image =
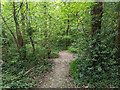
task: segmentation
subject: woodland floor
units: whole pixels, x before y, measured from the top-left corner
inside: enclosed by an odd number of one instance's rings
[[[37,87],[40,88],[75,88],[75,86],[72,81],[72,80],[69,76],[69,71],[70,65],[68,64],[76,58],[73,58],[73,54],[71,53],[66,52],[68,51],[62,51],[60,52],[59,53],[59,58],[51,59],[48,60],[53,63],[53,66],[51,71],[45,74],[44,78],[42,80],[38,78],[39,80],[38,79],[38,83]]]

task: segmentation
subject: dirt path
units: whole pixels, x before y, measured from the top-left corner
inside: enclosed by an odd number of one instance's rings
[[[75,87],[71,81],[71,78],[69,76],[69,70],[70,66],[69,63],[73,60],[75,59],[72,54],[67,52],[68,51],[63,51],[59,52],[59,58],[53,59],[50,60],[52,61],[54,65],[51,72],[47,73],[42,82],[39,82],[39,85],[36,87],[43,88],[75,88]]]

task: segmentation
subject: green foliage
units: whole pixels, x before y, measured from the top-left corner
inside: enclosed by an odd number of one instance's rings
[[[90,88],[96,88],[94,87],[100,88],[105,87],[103,88],[115,87],[119,87],[120,85],[119,74],[119,64],[118,60],[120,60],[120,58],[115,55],[119,55],[118,54],[115,45],[115,39],[116,35],[115,31],[117,30],[117,26],[116,17],[117,17],[116,12],[111,12],[115,9],[117,4],[115,3],[105,3],[106,7],[104,7],[104,13],[102,19],[102,28],[100,32],[100,30],[96,30],[96,33],[95,31],[93,36],[89,30],[90,35],[89,33],[88,37],[82,36],[76,40],[77,45],[73,45],[73,47],[77,46],[79,51],[78,59],[72,62],[70,71],[72,75],[79,87],[84,87],[85,85],[89,85]],[[113,6],[113,8],[107,8],[111,6]],[[112,17],[108,19],[107,17]],[[81,32],[80,34],[82,35]],[[78,39],[78,43],[77,41]]]
[[[79,52],[78,51],[78,49],[72,46],[71,45],[68,49],[68,51],[75,53]]]
[[[74,78],[78,85],[82,87],[89,84],[89,87],[110,87],[111,84],[114,87],[119,87],[120,80],[118,78],[118,67],[120,58],[119,54],[120,48],[116,51],[115,44],[116,32],[117,28],[118,16],[119,6],[120,4],[115,2],[111,3],[103,3],[103,10],[101,26],[101,30],[97,30],[93,34],[92,29],[92,25],[95,20],[93,19],[94,15],[92,15],[92,9],[94,5],[99,3],[89,2],[44,2],[37,3],[35,2],[23,2],[21,8],[21,2],[15,2],[15,8],[16,14],[15,16],[17,20],[17,26],[14,20],[14,15],[13,2],[1,2],[1,15],[3,16],[2,25],[2,50],[3,54],[2,55],[2,59],[5,63],[3,66],[3,88],[25,88],[34,87],[35,81],[32,77],[38,75],[42,76],[44,73],[48,71],[52,64],[44,60],[50,58],[58,58],[58,52],[62,50],[67,50],[67,49],[71,52],[78,54],[78,59],[70,63],[71,69],[70,67],[71,76]],[[24,76],[21,76],[32,67],[38,68],[31,70],[31,72]],[[21,36],[19,37],[18,33],[21,33]],[[23,44],[17,44],[21,42]],[[9,31],[11,30],[13,34]],[[22,40],[20,41],[20,37]]]
[[[83,53],[80,53],[80,56],[75,62],[71,63],[71,72],[73,76],[78,84],[78,85],[83,86],[89,84],[89,87],[106,87],[106,88],[110,87],[110,83],[113,87],[118,87],[120,82],[119,83],[118,69],[119,71],[118,64],[119,66],[117,59],[119,59],[120,61],[120,58],[116,57],[116,51],[117,53],[115,46],[114,48],[114,44],[112,40],[114,40],[115,36],[115,33],[111,34],[112,35],[105,37],[111,39],[102,39],[105,34],[105,32],[104,32],[100,34],[102,35],[96,34],[94,37],[94,39],[91,35],[89,39],[88,37],[88,42],[86,42],[87,46],[87,47],[82,49],[85,55],[82,55]],[[102,42],[96,42],[97,39],[98,41],[98,37],[101,41]],[[108,43],[109,41],[109,45]]]
[[[65,46],[57,46],[56,48],[56,52],[62,51],[63,50],[67,50],[69,48]]]
[[[79,61],[75,60],[74,61],[70,63],[70,68],[71,66],[70,71],[71,73],[74,78],[78,78],[79,77],[79,73],[76,71],[78,70],[77,67],[78,69],[77,65],[78,63],[77,62]]]
[[[59,43],[56,43],[60,46],[61,46],[65,47],[66,45],[66,39],[67,41],[68,46],[70,46],[72,41],[72,37],[69,35],[70,36],[63,35],[65,36],[58,36],[57,42]]]
[[[47,62],[44,60],[41,61],[36,63],[38,63],[37,66],[34,64],[34,62],[29,63],[25,62],[23,63],[26,65],[21,67],[20,64],[22,63],[18,62],[13,64],[12,63],[11,64],[7,64],[7,66],[3,66],[3,72],[2,77],[3,81],[2,79],[3,83],[3,88],[27,88],[34,87],[34,86],[36,82],[37,81],[32,78],[38,76],[42,76],[42,74],[48,71],[48,70],[52,65],[52,64]],[[27,74],[24,76],[23,76],[27,71],[33,67],[36,66],[36,68],[32,70],[31,71],[31,72]],[[26,66],[29,66],[27,69]],[[28,65],[31,64],[31,66]],[[8,68],[7,69],[7,70],[4,69]],[[15,65],[14,64],[18,64],[16,65]],[[19,65],[20,66],[16,66],[18,65]],[[12,66],[10,65],[12,64]]]
[[[57,53],[56,52],[52,52],[54,53],[51,53],[50,58],[58,58],[59,57]]]

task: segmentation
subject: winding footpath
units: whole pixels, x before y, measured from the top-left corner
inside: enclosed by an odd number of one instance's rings
[[[70,80],[72,80],[69,76],[69,71],[70,65],[68,64],[76,58],[73,58],[73,54],[71,53],[66,52],[68,51],[62,51],[60,52],[59,53],[59,58],[51,59],[50,58],[51,63],[52,61],[54,65],[52,68],[51,72],[49,72],[45,75],[43,81],[42,79],[42,83],[40,80],[37,86],[39,88],[75,88],[75,87],[72,81]]]

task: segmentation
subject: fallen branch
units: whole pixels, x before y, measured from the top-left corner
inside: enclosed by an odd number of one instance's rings
[[[43,66],[36,68],[37,69],[43,68],[41,67]]]
[[[30,69],[25,73],[22,75],[24,76],[28,73],[33,69],[36,67],[34,67]]]
[[[34,67],[30,69],[25,73],[24,74],[17,77],[12,80],[12,81],[17,80],[29,73],[29,72],[35,68],[36,67]],[[36,68],[39,69],[43,66]],[[11,82],[11,81],[10,80],[10,82]]]
[[[22,75],[24,76],[29,73],[29,72],[35,68],[36,67],[34,67],[30,69],[25,73]],[[43,68],[41,67],[43,66],[36,68],[37,69]]]

